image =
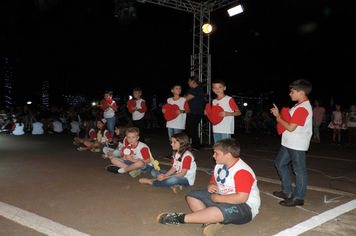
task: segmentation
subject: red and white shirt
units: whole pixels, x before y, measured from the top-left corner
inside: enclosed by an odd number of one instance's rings
[[[186,119],[186,114],[184,113],[180,113],[175,119],[168,121],[167,120],[166,127],[169,128],[181,129],[183,130],[185,129]],[[181,97],[175,101],[172,96],[171,98],[167,99],[167,104],[176,105],[179,107],[179,110],[190,110],[187,100],[185,98]]]
[[[248,193],[249,197],[246,202],[251,208],[253,218],[259,213],[259,209],[261,201],[256,177],[253,171],[242,159],[238,158],[234,165],[227,169],[227,166],[223,164],[216,164],[214,169],[214,173],[211,180],[217,183],[219,190],[219,195],[225,195],[232,194],[240,192]]]
[[[137,111],[134,111],[132,114],[132,119],[135,120],[139,120],[143,118],[147,109],[145,99],[144,101],[141,97],[139,100],[136,100],[136,105]]]
[[[12,134],[15,135],[23,135],[24,133],[24,124],[22,123],[15,123],[12,128]]]
[[[151,158],[152,156],[152,155],[149,148],[145,143],[140,142],[139,141],[135,147],[134,147],[130,144],[126,146],[131,149],[131,156],[135,159],[146,160]]]
[[[234,134],[234,116],[227,116],[223,118],[223,119],[219,124],[215,125],[213,125],[213,132],[216,133],[223,133]],[[214,107],[215,106],[219,106],[222,107],[224,111],[229,112],[233,112],[239,109],[233,98],[227,95],[220,99],[214,99],[212,103]]]
[[[107,130],[105,130],[103,135],[101,131],[98,131],[96,135],[96,140],[101,143],[107,142],[111,137],[111,135],[109,131]]]
[[[181,161],[178,160],[180,157],[182,155],[177,152],[172,160],[173,167],[174,167],[177,173],[179,173],[183,170],[181,169],[187,169],[187,172],[185,176],[183,177],[187,178],[188,181],[190,186],[194,185],[196,173],[197,166],[195,161],[194,158],[194,157],[190,151],[185,151],[182,158],[181,157]]]
[[[292,149],[297,150],[303,151],[307,151],[309,147],[312,134],[312,118],[313,116],[312,107],[308,99],[300,104],[296,104],[294,107],[289,110],[289,112],[291,119],[290,123],[293,123],[298,125],[296,129],[292,132],[285,130],[282,135],[282,146]]]
[[[102,99],[100,103],[104,112],[104,118],[111,118],[115,116],[115,112],[112,108],[107,105],[110,104],[115,108],[117,108],[117,106],[116,102],[112,99],[111,98],[107,100],[106,99]]]

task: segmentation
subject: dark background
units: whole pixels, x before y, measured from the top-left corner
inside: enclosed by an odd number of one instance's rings
[[[190,72],[190,56],[192,52],[192,39],[193,15],[188,13],[148,3],[136,3],[138,19],[128,26],[121,25],[114,17],[114,2],[107,0],[58,0],[58,5],[47,12],[38,10],[32,0],[9,0],[1,1],[2,41],[2,72],[5,72],[4,59],[8,57],[12,70],[13,99],[16,105],[23,106],[28,99],[41,104],[42,82],[48,80],[50,84],[49,93],[51,105],[59,105],[64,102],[62,94],[79,94],[85,96],[88,102],[101,100],[104,90],[113,90],[115,95],[126,96],[132,93],[132,89],[138,86],[143,89],[143,97],[149,104],[155,94],[159,103],[171,96],[170,85],[176,82],[183,84],[182,94],[188,89],[187,82]],[[294,79],[305,78],[311,81],[314,87],[310,99],[322,99],[325,105],[330,105],[331,96],[335,102],[346,106],[356,102],[354,85],[355,81],[354,66],[355,42],[355,8],[347,1],[296,0],[278,1],[247,0],[239,2],[244,5],[245,12],[230,19],[226,12],[227,7],[211,13],[211,22],[217,26],[217,31],[212,34],[210,48],[212,59],[212,80],[221,79],[227,83],[227,94],[248,97],[269,97],[264,102],[268,108],[273,102],[284,106],[289,101],[288,86]],[[4,80],[1,79],[1,93],[4,94]],[[3,107],[3,95],[0,102]]]

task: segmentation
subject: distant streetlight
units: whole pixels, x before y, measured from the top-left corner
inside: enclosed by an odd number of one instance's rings
[[[237,6],[236,6],[227,10],[228,13],[230,17],[231,17],[238,14],[242,13],[244,10],[242,6],[243,5],[239,5]]]

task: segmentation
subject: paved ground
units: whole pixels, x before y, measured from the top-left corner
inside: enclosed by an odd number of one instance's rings
[[[177,195],[167,188],[159,188],[138,184],[138,178],[133,179],[128,175],[111,174],[104,169],[110,162],[101,158],[101,153],[79,152],[72,143],[74,135],[68,133],[57,135],[45,134],[41,136],[33,136],[27,133],[23,136],[13,136],[0,132],[0,235],[12,236],[17,235],[95,235],[99,236],[124,235],[187,235],[202,235],[200,225],[167,226],[156,223],[156,216],[164,211],[190,212],[183,196],[190,190],[205,188],[211,176],[207,175],[204,171],[213,167],[212,150],[206,150],[195,152],[199,169],[195,185],[185,189]],[[240,226],[227,225],[222,228],[217,235],[306,235],[356,235],[356,206],[355,202],[356,190],[356,147],[342,146],[332,146],[330,132],[326,130],[322,133],[325,143],[312,143],[307,158],[309,179],[305,206],[292,208],[283,207],[278,204],[279,200],[270,193],[280,189],[279,178],[274,167],[274,161],[280,146],[279,139],[270,135],[261,135],[257,141],[255,134],[244,134],[241,130],[234,137],[239,139],[242,147],[242,159],[253,168],[259,180],[258,185],[261,192],[262,203],[259,215],[250,223]],[[169,169],[168,162],[162,158],[170,152],[165,129],[148,130],[146,142],[151,149],[153,156],[160,161],[162,169]],[[150,174],[142,174],[140,177],[150,177]]]

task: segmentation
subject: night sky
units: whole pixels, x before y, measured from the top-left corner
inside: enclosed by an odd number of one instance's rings
[[[58,0],[58,5],[47,12],[38,10],[32,0],[7,0],[2,2],[1,10],[3,34],[1,41],[2,46],[2,66],[6,57],[12,65],[14,98],[18,105],[23,105],[27,100],[40,101],[42,81],[50,81],[50,103],[54,105],[62,101],[61,94],[80,94],[86,96],[89,101],[100,101],[104,90],[113,90],[115,94],[123,96],[129,95],[134,87],[142,87],[143,97],[149,102],[155,94],[159,102],[164,102],[170,95],[170,85],[176,82],[183,84],[183,93],[188,89],[187,82],[190,72],[190,56],[192,52],[192,39],[193,15],[188,13],[148,3],[136,3],[138,20],[129,25],[122,25],[114,17],[113,11],[115,4],[108,0]],[[221,79],[227,83],[227,94],[254,97],[267,93],[269,98],[266,105],[270,106],[269,100],[284,105],[282,101],[288,101],[288,86],[293,80],[301,78],[309,79],[314,87],[310,99],[321,99],[326,106],[332,96],[337,103],[345,105],[356,102],[354,85],[356,12],[349,2],[345,1],[298,0],[280,1],[240,1],[244,6],[245,12],[230,19],[226,12],[227,7],[211,13],[211,22],[217,26],[217,31],[212,34],[210,48],[212,59],[212,80]],[[3,106],[3,97],[0,102]]]

